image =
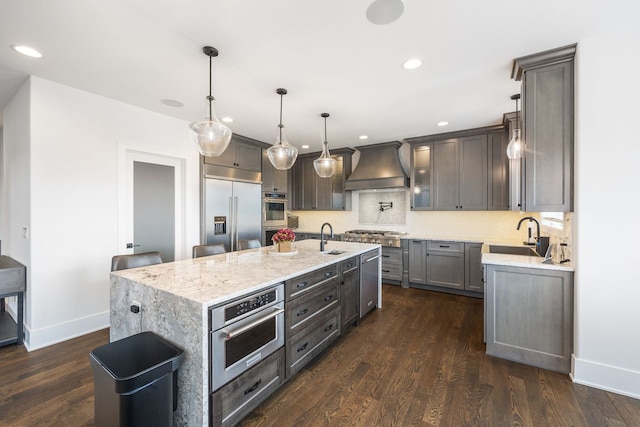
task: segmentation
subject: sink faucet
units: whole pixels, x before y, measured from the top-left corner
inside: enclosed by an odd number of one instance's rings
[[[540,239],[540,225],[538,221],[534,218],[530,216],[528,217],[524,217],[519,221],[517,226],[517,230],[519,230],[522,223],[526,220],[532,221],[536,223],[537,230],[536,241],[539,241]]]
[[[325,226],[329,226],[330,232],[330,237],[333,238],[334,236],[332,227],[330,223],[323,223],[321,227],[320,247],[320,251],[322,252],[325,250],[325,246],[324,229]]]

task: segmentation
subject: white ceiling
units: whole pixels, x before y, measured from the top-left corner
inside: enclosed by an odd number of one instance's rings
[[[445,1],[405,0],[405,14],[393,24],[381,26],[367,22],[365,12],[372,0],[173,0],[0,0],[0,109],[4,107],[29,74],[188,121],[201,120],[206,114],[206,95],[208,91],[208,58],[201,50],[205,44],[218,48],[221,55],[213,59],[213,90],[218,116],[233,116],[232,131],[272,144],[276,137],[279,109],[278,86],[290,91],[284,98],[284,120],[287,139],[294,145],[311,144],[309,151],[320,150],[323,123],[319,113],[331,113],[327,123],[330,148],[362,145],[501,123],[503,113],[516,109],[509,96],[519,91],[519,83],[509,79],[513,58],[577,42],[615,23],[614,13],[623,13],[635,1],[615,0],[606,3],[589,0],[451,0]],[[28,44],[45,54],[41,60],[24,57],[8,47],[13,44]],[[405,59],[416,56],[425,61],[421,68],[406,71],[399,66]],[[166,97],[184,102],[184,108],[168,107],[159,101]],[[441,129],[434,124],[444,119],[451,124]],[[362,133],[371,137],[365,143],[357,139]]]

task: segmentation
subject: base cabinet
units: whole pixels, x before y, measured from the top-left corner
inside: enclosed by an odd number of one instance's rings
[[[464,289],[465,279],[464,243],[458,242],[432,241],[427,241],[427,284],[433,286],[438,286],[457,289]]]
[[[487,354],[542,368],[565,373],[570,373],[573,336],[573,272],[564,271],[484,264],[486,292],[485,303],[486,314],[485,318]]]
[[[233,426],[279,388],[285,378],[285,362],[284,347],[277,351],[211,395],[210,404],[211,426]]]
[[[342,334],[346,331],[358,321],[359,317],[359,275],[360,271],[359,267],[358,256],[345,261],[341,262],[339,267],[340,275],[340,297],[342,329]]]
[[[384,283],[399,284],[402,282],[403,276],[403,252],[402,248],[388,247],[382,247],[382,266],[381,270]]]

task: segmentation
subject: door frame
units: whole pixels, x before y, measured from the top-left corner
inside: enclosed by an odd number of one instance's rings
[[[117,209],[118,213],[117,230],[117,254],[133,254],[133,248],[127,249],[126,244],[133,241],[133,226],[134,222],[133,201],[133,166],[135,161],[174,167],[175,197],[175,245],[174,254],[175,260],[183,259],[186,241],[186,205],[185,201],[186,189],[186,169],[187,159],[174,153],[169,153],[158,150],[154,150],[122,144],[118,144],[118,180]]]

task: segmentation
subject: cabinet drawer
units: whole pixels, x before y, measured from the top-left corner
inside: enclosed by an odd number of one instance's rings
[[[287,357],[286,362],[287,367],[286,371],[288,379],[289,378],[317,355],[339,336],[340,332],[340,309],[337,307],[323,318],[306,327],[287,341],[286,348]]]
[[[234,425],[275,391],[283,383],[285,376],[285,351],[283,347],[232,381],[211,395],[211,409],[212,425],[230,426]]]
[[[287,336],[289,336],[289,332],[295,333],[303,326],[309,323],[311,319],[315,318],[328,311],[333,307],[339,305],[339,283],[337,278],[333,278],[330,282],[305,294],[298,298],[286,304],[286,324]]]
[[[382,247],[382,265],[389,264],[402,264],[402,248],[392,248]]]
[[[427,251],[452,252],[464,252],[464,242],[437,241],[427,241]]]
[[[324,284],[333,278],[337,276],[337,264],[303,275],[297,277],[286,281],[285,286],[286,301],[299,296],[308,291]]]
[[[388,265],[383,263],[381,268],[382,274],[382,279],[387,279],[392,280],[401,281],[403,276],[402,266],[394,265]]]
[[[339,270],[340,274],[343,274],[358,268],[359,266],[358,257],[354,257],[347,260],[340,262],[339,266]]]

